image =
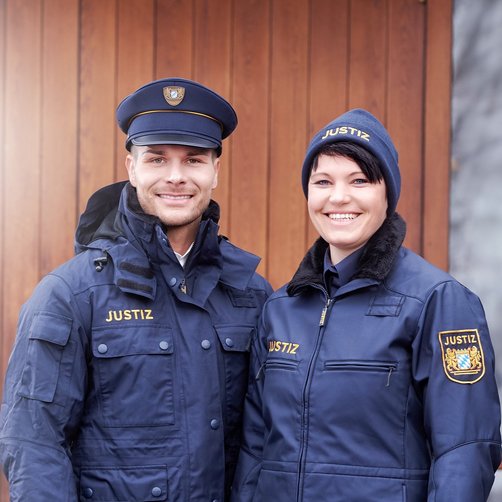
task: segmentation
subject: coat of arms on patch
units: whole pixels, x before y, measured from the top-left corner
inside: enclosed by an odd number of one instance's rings
[[[446,375],[452,381],[462,384],[472,384],[480,380],[483,376],[485,372],[485,367],[483,350],[480,337],[477,329],[465,329],[467,330],[447,331],[439,332],[439,342],[441,347],[443,363],[443,367]]]
[[[163,93],[164,97],[168,104],[173,106],[177,106],[183,99],[185,95],[185,88],[176,86],[168,86],[163,88]]]

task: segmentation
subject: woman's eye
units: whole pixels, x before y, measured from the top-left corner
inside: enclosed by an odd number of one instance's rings
[[[314,180],[313,184],[317,185],[326,186],[324,185],[329,185],[329,180],[324,179],[320,179],[315,181]]]
[[[357,184],[366,184],[370,182],[365,178],[358,178],[352,181],[354,182],[352,183]]]

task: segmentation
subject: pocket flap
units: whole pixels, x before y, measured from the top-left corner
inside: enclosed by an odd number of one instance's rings
[[[167,474],[167,466],[133,466],[129,467],[105,468],[88,468],[82,469],[80,479],[80,499],[105,502],[121,501],[140,502],[166,501],[168,497]]]
[[[34,317],[30,327],[29,339],[46,341],[62,347],[66,346],[70,335],[73,321],[72,319],[62,315],[48,312],[38,312]]]
[[[106,327],[94,328],[92,332],[92,349],[94,357],[99,358],[109,358],[136,355],[168,355],[173,353],[174,349],[172,329],[164,326],[144,326],[140,327],[136,326],[126,327]]]
[[[249,351],[251,340],[255,329],[253,325],[216,325],[215,328],[219,339],[222,346],[225,351],[245,352]]]
[[[387,295],[378,295],[374,297],[369,307],[368,311],[366,315],[373,316],[399,316],[402,306],[404,302],[405,298],[404,296],[390,295],[386,294]]]

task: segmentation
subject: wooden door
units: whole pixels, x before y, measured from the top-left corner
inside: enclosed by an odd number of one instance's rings
[[[114,123],[114,111],[121,98],[151,79],[176,76],[196,79],[219,92],[233,103],[240,119],[238,129],[224,147],[222,173],[215,196],[222,208],[221,233],[264,258],[259,270],[277,287],[289,279],[315,235],[308,219],[300,182],[300,170],[306,146],[313,133],[349,107],[366,107],[386,124],[398,147],[403,178],[402,196],[398,209],[408,222],[407,245],[445,269],[448,261],[448,200],[450,124],[451,1],[389,0],[137,0],[0,0],[0,290],[1,314],[0,375],[2,379],[15,334],[18,310],[42,276],[73,255],[73,232],[89,195],[101,186],[125,178],[123,136]],[[8,501],[6,484],[3,478],[0,500]]]

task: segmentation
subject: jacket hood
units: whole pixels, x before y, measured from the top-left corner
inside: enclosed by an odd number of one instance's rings
[[[359,261],[359,266],[354,278],[367,278],[381,281],[387,276],[391,269],[397,253],[403,242],[406,232],[406,223],[398,213],[388,216],[382,225],[368,241]],[[293,296],[306,286],[323,283],[324,257],[328,244],[321,236],[308,251],[287,287],[288,295]]]
[[[157,217],[144,213],[139,203],[134,187],[127,181],[122,181],[104,187],[94,193],[89,199],[85,210],[80,217],[75,238],[75,254],[79,253],[90,247],[92,243],[102,239],[115,240],[124,234],[120,216],[120,198],[124,197],[129,208],[147,224],[153,225],[157,224],[162,225]],[[210,219],[217,224],[221,215],[219,205],[212,200],[203,215],[202,220]]]

